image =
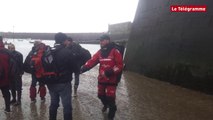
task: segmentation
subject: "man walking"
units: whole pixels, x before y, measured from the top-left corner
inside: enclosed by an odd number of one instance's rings
[[[117,76],[122,70],[123,68],[123,62],[121,53],[116,49],[114,48],[114,44],[110,42],[110,38],[108,35],[104,34],[99,38],[100,42],[101,49],[96,53],[95,53],[91,59],[87,61],[85,65],[81,68],[81,73],[82,73],[92,68],[99,63],[100,63],[99,69],[98,82],[98,97],[101,101],[103,105],[102,112],[104,112],[109,108],[108,118],[111,120],[114,119],[115,113],[117,109],[116,102],[115,104],[116,93],[116,89],[118,81]]]
[[[74,72],[74,97],[77,97],[77,92],[79,84],[80,70],[81,66],[85,64],[85,62],[91,58],[91,55],[89,51],[82,47],[77,43],[75,43],[71,37],[68,37],[65,43],[66,47],[70,49],[75,57],[76,57],[76,65],[77,67],[75,71]]]
[[[50,84],[47,84],[48,90],[49,88],[49,92],[51,99],[51,101],[49,109],[49,119],[52,120],[56,120],[57,116],[57,110],[59,106],[60,99],[62,100],[64,120],[72,120],[72,98],[71,93],[72,95],[72,90],[71,83],[73,70],[74,72],[76,68],[75,59],[75,57],[71,51],[65,46],[66,41],[67,43],[67,38],[66,34],[62,33],[58,33],[56,34],[55,35],[55,45],[54,56],[55,62],[57,66],[56,67],[58,72],[59,78],[55,81]]]

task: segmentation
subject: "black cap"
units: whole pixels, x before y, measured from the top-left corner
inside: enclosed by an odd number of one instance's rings
[[[99,38],[96,40],[110,40],[110,36],[106,34],[104,34]]]
[[[73,41],[74,40],[70,37],[67,37],[68,42],[69,41]]]
[[[58,44],[62,44],[66,39],[67,41],[67,35],[63,33],[59,32],[60,33],[55,34],[55,42]]]

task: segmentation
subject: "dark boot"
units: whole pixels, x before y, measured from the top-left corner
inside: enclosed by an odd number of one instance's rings
[[[102,112],[106,112],[108,107],[107,105],[104,105],[102,109]]]
[[[117,112],[117,107],[115,103],[115,97],[107,97],[107,100],[109,105],[109,109],[108,118],[109,120],[113,120],[115,116],[116,110]]]
[[[10,102],[10,104],[12,104],[16,103],[16,99],[12,99]]]
[[[12,101],[11,99],[10,104],[12,104],[16,103],[16,92],[13,88],[11,91],[12,97]]]
[[[103,105],[102,112],[105,112],[106,111],[108,107],[108,103],[106,97],[107,96],[102,95],[104,96],[100,95],[98,97],[101,101],[104,106]]]
[[[77,97],[77,92],[78,86],[76,85],[74,85],[74,97]]]
[[[115,114],[117,110],[117,108],[115,104],[114,106],[110,106],[109,108],[109,112],[108,115],[109,120],[113,120],[115,116]]]
[[[21,97],[22,91],[18,91],[17,94],[17,98],[18,96],[17,101],[14,105],[15,106],[17,106],[21,104]]]

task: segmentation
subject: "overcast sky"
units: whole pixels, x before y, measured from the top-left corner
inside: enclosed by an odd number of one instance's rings
[[[72,32],[70,33],[79,32],[106,32],[108,28],[108,24],[113,24],[130,21],[132,22],[134,18],[136,9],[137,9],[138,0],[0,0],[1,5],[0,10],[0,32],[33,32]]]

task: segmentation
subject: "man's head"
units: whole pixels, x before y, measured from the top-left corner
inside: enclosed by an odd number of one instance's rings
[[[11,43],[8,45],[8,49],[11,51],[15,51],[15,45]]]
[[[73,43],[73,39],[70,37],[66,37],[68,38],[64,41],[64,45],[67,46],[71,45]]]
[[[55,43],[58,44],[64,44],[64,43],[67,39],[67,35],[63,33],[59,32],[60,33],[55,34]]]
[[[41,49],[45,49],[46,45],[43,43],[41,42],[43,41],[37,40],[34,42],[34,45],[32,49],[33,50],[37,51],[37,50]]]
[[[67,37],[67,40],[71,42],[73,42],[73,39],[71,37]]]
[[[110,42],[110,36],[106,34],[102,35],[98,40],[100,40],[100,46],[103,47],[109,44]]]
[[[38,40],[34,42],[34,45],[35,47],[42,43],[42,42]]]

